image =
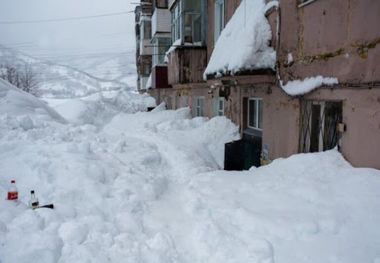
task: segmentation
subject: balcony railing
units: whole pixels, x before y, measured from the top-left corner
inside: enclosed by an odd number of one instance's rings
[[[207,51],[206,47],[193,45],[186,45],[178,47],[168,55],[168,79],[169,85],[181,84],[192,83],[198,83],[203,82],[203,73],[207,65]]]

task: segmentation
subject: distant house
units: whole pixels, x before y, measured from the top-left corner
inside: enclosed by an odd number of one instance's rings
[[[366,166],[380,169],[380,68],[377,64],[380,57],[380,32],[377,26],[380,22],[380,2],[375,0],[350,1],[300,0],[279,1],[251,0],[207,0],[200,1],[178,0],[167,3],[171,14],[171,39],[173,44],[167,55],[168,87],[149,91],[160,102],[165,100],[170,108],[192,107],[193,116],[212,116],[224,115],[239,125],[243,140],[232,147],[246,168],[253,164],[258,165],[280,157],[286,157],[296,153],[322,151],[337,147],[354,166]]]

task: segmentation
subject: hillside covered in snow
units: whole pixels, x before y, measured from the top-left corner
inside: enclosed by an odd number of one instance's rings
[[[82,97],[102,91],[117,90],[121,88],[128,89],[134,89],[135,80],[133,64],[133,61],[129,61],[130,57],[126,55],[122,56],[108,57],[73,58],[69,56],[60,58],[53,61],[37,59],[17,51],[0,46],[0,65],[10,65],[16,67],[22,67],[26,64],[30,65],[38,81],[38,96],[48,98],[63,98]],[[125,72],[117,71],[124,68]]]
[[[335,150],[313,154],[302,154],[274,161],[269,165],[243,172],[222,171],[224,143],[240,138],[237,126],[224,117],[206,118],[190,118],[190,109],[166,110],[163,104],[151,112],[144,111],[154,103],[151,98],[126,91],[104,91],[81,98],[49,99],[48,104],[1,81],[0,86],[0,199],[0,263],[107,262],[192,263],[196,262],[309,263],[335,263],[380,262],[380,170],[354,168]],[[55,209],[31,209],[28,205],[31,190],[35,190],[41,204],[54,203]],[[5,200],[9,181],[16,179],[19,192],[19,202]]]

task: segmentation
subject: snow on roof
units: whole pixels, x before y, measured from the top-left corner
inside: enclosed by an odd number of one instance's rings
[[[312,77],[306,78],[303,80],[296,80],[290,81],[285,85],[283,85],[282,80],[280,83],[283,90],[289,95],[293,96],[302,95],[308,93],[317,88],[323,85],[326,85],[331,86],[339,83],[337,78],[328,77],[316,76],[317,77]]]
[[[216,44],[207,67],[204,73],[205,80],[208,75],[219,75],[234,74],[243,70],[250,70],[272,68],[274,70],[276,58],[276,51],[268,45],[272,36],[270,26],[265,16],[265,11],[268,9],[263,0],[243,0],[226,26],[223,30]],[[268,5],[272,6],[271,1]]]
[[[174,51],[177,47],[181,45],[181,39],[177,39],[171,46],[165,54],[164,62],[167,63],[168,63],[169,59],[169,57],[170,53]]]

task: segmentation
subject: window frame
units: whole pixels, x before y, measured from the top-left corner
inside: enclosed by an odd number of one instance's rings
[[[203,96],[199,96],[195,97],[195,116],[198,117],[203,117],[205,116],[204,112],[205,106],[205,97]],[[202,104],[201,102],[202,100]]]
[[[297,1],[298,5],[298,8],[301,8],[310,4],[318,0],[299,0]]]
[[[152,36],[152,21],[150,20],[144,20],[141,22],[142,26],[142,31],[143,31],[141,35],[142,40],[150,40]]]
[[[224,109],[225,111],[225,101],[224,97],[219,97],[217,101],[217,116],[225,116]],[[220,107],[221,104],[219,103],[222,103],[222,110]]]
[[[214,5],[214,43],[216,43],[221,33],[225,26],[225,0],[215,0]],[[222,6],[221,8],[219,7]],[[217,12],[220,11],[222,12]],[[217,16],[218,14],[218,18]]]
[[[163,65],[165,61],[165,55],[166,53],[169,49],[171,45],[171,38],[170,36],[164,37],[158,37],[156,36],[153,40],[153,53],[152,64],[153,66],[158,65]]]
[[[261,120],[263,120],[263,99],[261,98],[250,98],[248,99],[247,116],[247,127],[255,130],[262,131],[263,131],[262,123],[261,122],[261,127],[259,127],[260,122],[260,113],[259,106],[261,103]],[[254,123],[256,123],[256,126],[251,126],[250,123],[250,109],[251,101],[254,101],[255,113],[254,119]]]
[[[182,32],[181,25],[181,21],[180,21],[182,10],[181,11],[182,1],[178,1],[178,2],[174,4],[172,9],[171,10],[171,25],[172,41],[173,43],[177,40],[181,38],[181,30]]]
[[[196,0],[197,1],[201,1],[200,4],[199,10],[191,10],[188,5],[190,0],[179,0],[174,4],[170,7],[171,17],[171,23],[172,43],[180,39],[181,40],[181,44],[186,43],[200,44],[204,44],[205,40],[205,36],[203,31],[205,26],[204,22],[204,18],[205,14],[201,12],[205,12],[202,9],[205,0]]]
[[[143,71],[141,75],[145,77],[150,75],[151,71],[151,66],[152,68],[151,64],[145,63],[143,65]]]

